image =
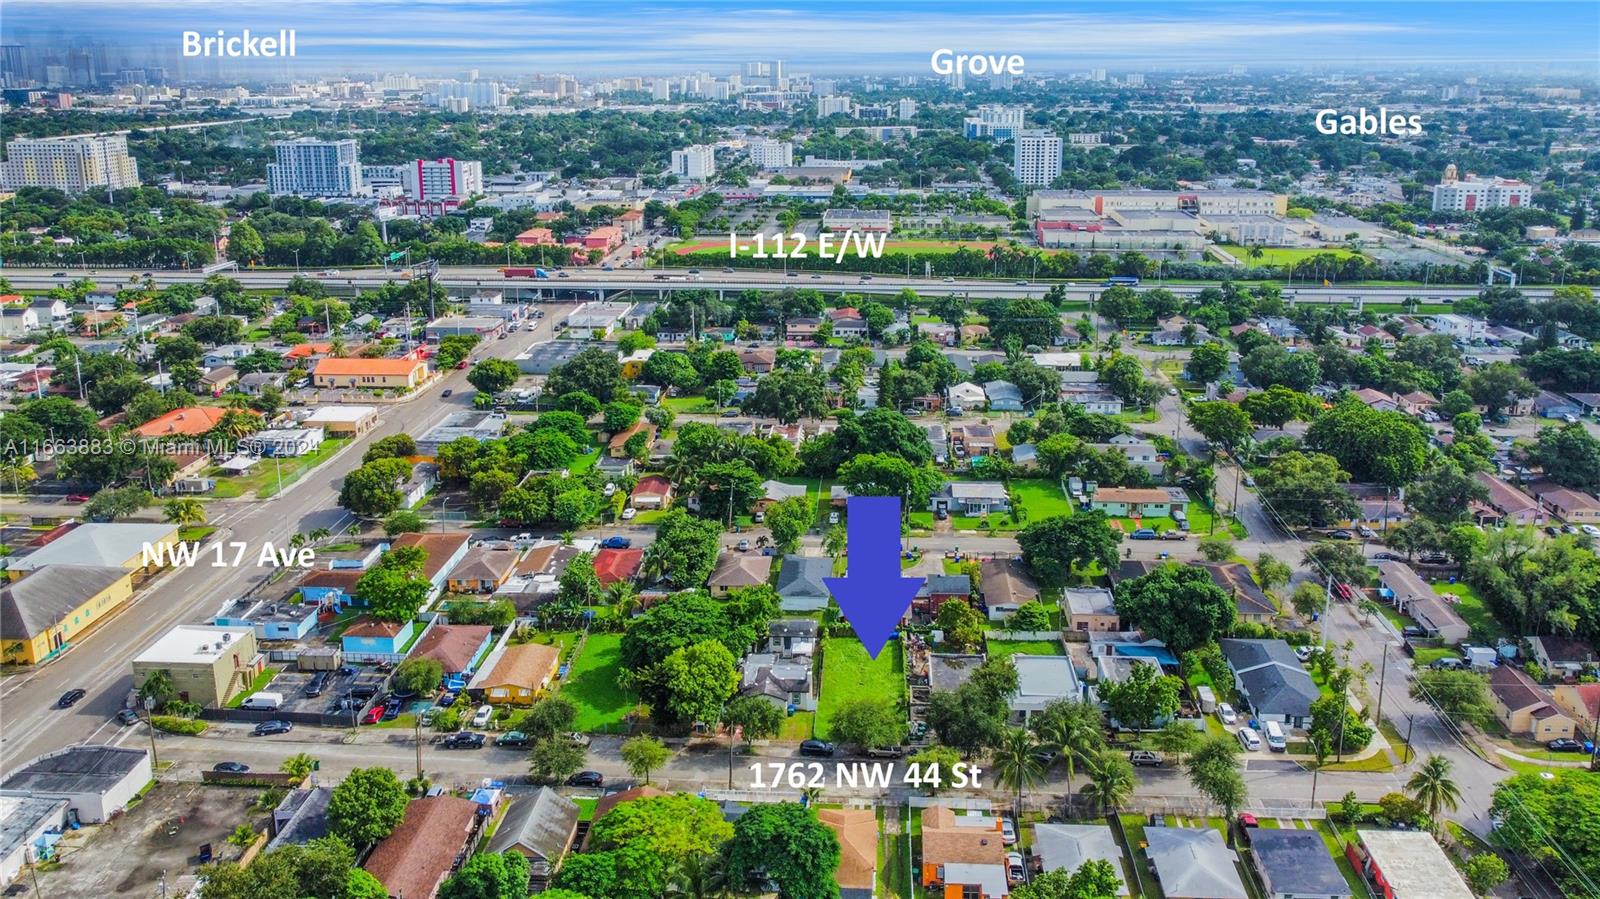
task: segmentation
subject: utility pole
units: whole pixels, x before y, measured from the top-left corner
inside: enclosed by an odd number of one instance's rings
[[[157,751],[153,721],[153,713],[156,704],[154,696],[146,696],[143,703],[146,713],[146,723],[150,741],[152,766],[152,779],[158,779],[158,767],[159,763]]]
[[[1391,642],[1386,640],[1383,645],[1380,660],[1380,680],[1374,718],[1374,723],[1381,727],[1385,680],[1387,671],[1387,652]]]
[[[414,738],[416,758],[416,777],[419,785],[423,778],[422,744],[421,735],[421,716],[419,715],[414,717]]]

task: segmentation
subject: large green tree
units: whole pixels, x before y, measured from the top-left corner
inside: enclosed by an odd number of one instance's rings
[[[840,846],[834,832],[819,821],[812,809],[797,803],[770,803],[751,806],[734,824],[734,834],[726,849],[727,866],[754,889],[768,879],[776,882],[782,895],[820,899],[837,899],[839,889],[834,877],[840,858]]]
[[[1070,516],[1045,518],[1034,522],[1020,532],[1017,538],[1023,553],[1023,558],[1040,582],[1053,585],[1065,583],[1071,578],[1074,567],[1084,569],[1096,564],[1103,570],[1109,570],[1117,564],[1117,537],[1104,513],[1097,510]]]
[[[368,847],[389,835],[402,822],[409,799],[392,769],[386,767],[356,768],[331,791],[327,812],[329,833],[353,847]]]
[[[1115,604],[1119,616],[1151,637],[1161,640],[1176,652],[1182,653],[1225,635],[1234,622],[1236,605],[1233,597],[1214,583],[1206,569],[1200,567],[1166,564],[1143,576],[1120,582],[1115,589]]]

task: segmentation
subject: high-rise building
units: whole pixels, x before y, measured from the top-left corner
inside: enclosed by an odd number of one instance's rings
[[[402,184],[406,196],[411,199],[426,200],[448,197],[470,197],[484,192],[481,162],[447,158],[435,160],[419,159],[403,169]]]
[[[1145,85],[1145,75],[1142,73],[1130,73],[1125,76],[1125,83],[1131,87],[1141,87]]]
[[[508,102],[508,92],[503,83],[494,81],[472,81],[468,82],[446,81],[440,83],[437,88],[438,106],[448,107],[444,100],[458,98],[467,99],[469,109],[482,109],[504,107]]]
[[[770,169],[794,166],[793,142],[773,140],[764,138],[754,138],[746,143],[752,162],[758,169]]]
[[[358,142],[353,139],[330,141],[307,138],[273,141],[276,162],[268,164],[268,186],[271,193],[310,196],[349,196],[363,192],[363,184]]]
[[[682,150],[673,150],[671,156],[671,172],[681,178],[692,180],[705,180],[715,175],[715,165],[714,148],[709,145],[692,145]]]
[[[1046,129],[1026,129],[1016,133],[1014,153],[1014,175],[1021,184],[1032,186],[1047,186],[1060,176],[1062,169],[1062,140],[1054,133]]]
[[[652,100],[657,101],[670,101],[671,84],[669,80],[665,79],[656,79],[651,82],[651,88]]]
[[[964,121],[964,133],[968,139],[984,139],[1003,140],[1011,138],[1024,127],[1025,109],[1021,106],[994,104],[980,104],[976,116],[967,117]]]
[[[1462,180],[1455,180],[1453,166],[1447,168],[1444,181],[1432,188],[1432,210],[1470,212],[1487,209],[1527,206],[1531,203],[1533,188],[1530,184],[1516,179],[1493,178],[1481,179],[1470,173]]]
[[[915,118],[917,113],[917,102],[909,98],[903,98],[898,101],[898,118],[901,120],[910,120]]]
[[[817,99],[817,117],[822,118],[838,114],[850,114],[852,110],[852,102],[850,96],[824,96]]]
[[[119,135],[92,135],[74,137],[12,140],[6,144],[6,160],[0,164],[0,183],[9,188],[30,187],[54,188],[69,193],[80,193],[93,187],[130,188],[140,185],[136,161],[128,155],[126,137]]]

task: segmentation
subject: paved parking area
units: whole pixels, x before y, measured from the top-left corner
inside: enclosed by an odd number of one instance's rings
[[[184,894],[180,884],[199,867],[197,855],[200,845],[211,843],[215,859],[237,859],[243,850],[225,842],[239,823],[264,824],[251,809],[260,789],[206,786],[195,783],[160,783],[115,822],[86,827],[68,835],[59,846],[61,862],[39,873],[40,894],[50,896],[146,897],[160,895],[164,877],[168,896]]]

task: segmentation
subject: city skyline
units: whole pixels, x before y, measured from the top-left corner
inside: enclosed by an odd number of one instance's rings
[[[132,64],[177,60],[205,73],[211,60],[180,60],[181,32],[297,30],[299,55],[293,60],[223,60],[227,71],[276,76],[407,70],[425,74],[476,67],[487,76],[551,70],[594,75],[676,73],[701,68],[723,70],[749,59],[786,58],[797,72],[931,74],[928,57],[941,46],[966,53],[1021,53],[1030,75],[1058,74],[1118,64],[1143,70],[1210,69],[1242,64],[1257,70],[1309,66],[1335,70],[1407,69],[1459,66],[1593,73],[1600,7],[1585,3],[1347,4],[1334,16],[1322,5],[1245,3],[1219,9],[1198,4],[1153,2],[1097,3],[1063,11],[1028,2],[971,5],[939,2],[853,4],[834,1],[772,4],[753,14],[716,0],[685,6],[624,2],[599,19],[569,5],[518,0],[476,0],[466,3],[284,3],[265,12],[215,4],[103,3],[72,4],[81,24],[61,27],[62,4],[53,0],[13,0],[0,27],[0,42],[41,50],[97,43]]]

